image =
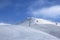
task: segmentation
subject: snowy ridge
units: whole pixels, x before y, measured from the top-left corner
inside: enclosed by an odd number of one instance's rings
[[[23,22],[22,23],[23,24],[29,24],[30,21],[30,24],[33,24],[31,25],[36,24],[50,24],[60,26],[60,23],[58,23],[47,20],[39,18],[30,17],[26,17],[28,18]],[[18,24],[19,24],[19,23],[18,22]],[[21,23],[20,23],[20,24],[21,24]]]

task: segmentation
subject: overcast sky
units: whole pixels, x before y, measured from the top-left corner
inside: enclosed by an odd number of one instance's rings
[[[60,0],[0,0],[0,22],[8,23],[12,23],[13,24],[20,21],[24,20],[28,17],[30,16],[37,17],[49,20],[53,21],[60,22]]]

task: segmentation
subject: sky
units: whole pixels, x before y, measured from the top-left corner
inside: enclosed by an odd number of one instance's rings
[[[14,24],[18,22],[23,21],[28,17],[34,17],[41,18],[53,21],[58,22],[60,22],[60,0],[0,0],[0,22],[5,23],[9,23]]]

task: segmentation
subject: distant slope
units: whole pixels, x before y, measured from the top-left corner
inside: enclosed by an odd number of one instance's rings
[[[32,29],[34,28],[25,27],[18,25],[20,26],[14,25],[8,25],[4,26],[6,25],[2,26],[1,24],[0,29],[0,40],[59,40],[59,39],[53,36],[46,33],[42,32],[38,30]]]

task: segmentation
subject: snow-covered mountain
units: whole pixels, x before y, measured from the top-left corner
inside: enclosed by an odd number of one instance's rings
[[[17,25],[3,25],[5,26],[1,25],[0,26],[0,40],[60,40],[60,39],[51,35],[41,31],[28,27]]]

